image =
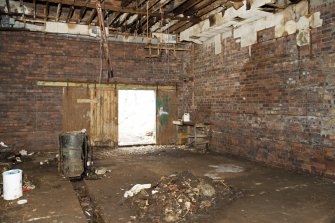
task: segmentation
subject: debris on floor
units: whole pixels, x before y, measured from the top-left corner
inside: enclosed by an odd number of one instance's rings
[[[24,192],[32,190],[36,188],[36,186],[34,184],[33,185],[31,181],[27,180],[24,181],[24,186],[23,184],[22,188]]]
[[[149,188],[140,190],[136,195],[135,193],[133,197],[129,196],[126,201],[130,204],[131,208],[135,208],[137,213],[136,219],[143,222],[175,222],[188,221],[192,222],[192,219],[196,219],[198,215],[203,215],[208,214],[209,210],[217,204],[217,202],[224,200],[228,202],[235,198],[241,194],[234,190],[222,180],[218,181],[214,181],[207,177],[195,177],[192,173],[185,171],[178,174],[174,174],[167,177],[162,177],[158,183]]]
[[[22,205],[27,203],[27,200],[26,199],[20,199],[22,200],[18,200],[17,203],[17,204]]]
[[[110,172],[111,170],[106,169],[108,168],[103,167],[99,167],[95,169],[95,174],[99,175],[103,175],[107,173],[105,172]]]
[[[19,153],[21,156],[27,156],[28,154],[27,150],[20,150]]]
[[[145,189],[147,189],[151,188],[151,184],[137,184],[135,185],[129,190],[124,193],[124,197],[126,198],[128,197],[132,197],[137,194],[142,190]]]
[[[5,143],[1,141],[0,143],[0,147],[4,147],[7,148],[8,147]]]
[[[142,146],[118,147],[117,150],[105,149],[98,148],[100,149],[96,151],[94,151],[95,156],[93,157],[97,160],[105,159],[107,158],[124,156],[126,157],[130,155],[150,155],[159,156],[164,154],[169,151],[185,151],[189,152],[202,153],[202,151],[198,151],[196,148],[183,145],[144,145]]]

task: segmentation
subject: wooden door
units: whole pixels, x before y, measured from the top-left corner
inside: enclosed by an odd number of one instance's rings
[[[91,89],[91,100],[95,103],[91,103],[91,111],[92,117],[91,115],[90,130],[90,143],[95,146],[113,147],[117,145],[117,100],[117,91],[114,90],[114,88],[103,88],[101,89]]]
[[[157,144],[160,145],[176,144],[176,126],[172,122],[177,119],[177,113],[178,105],[177,94],[176,90],[168,90],[158,89],[156,92],[156,96],[157,126]]]
[[[74,131],[79,131],[85,128],[89,137],[90,143],[93,146],[115,147],[117,140],[117,113],[116,92],[113,87],[105,88],[92,88],[68,87],[64,89],[63,100],[63,105],[64,109],[63,116],[63,132]]]
[[[78,100],[84,100],[88,98],[90,94],[89,89],[79,87],[73,88],[75,87],[68,87],[63,89],[63,129],[62,127],[63,132],[78,131],[85,129],[89,132],[90,128],[90,104],[86,103],[78,103]]]

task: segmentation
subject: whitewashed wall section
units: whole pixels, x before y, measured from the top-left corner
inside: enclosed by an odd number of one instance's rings
[[[238,10],[231,8],[227,9],[224,14],[220,13],[216,14],[213,18],[204,21],[187,29],[180,34],[180,39],[184,41],[190,41],[201,44],[207,41],[213,41],[212,38],[216,36],[222,36],[223,39],[226,36],[230,36],[229,33],[232,33],[233,37],[239,40],[242,48],[257,43],[257,32],[269,28],[274,27],[276,38],[297,33],[297,44],[300,46],[309,44],[310,40],[309,32],[311,28],[321,27],[322,23],[322,19],[320,19],[320,11],[309,15],[308,8],[308,1],[301,1],[297,4],[293,4],[280,11],[275,14],[258,10],[261,6],[269,3],[273,3],[273,0],[256,0],[252,5],[250,10],[246,10],[246,4]],[[218,42],[218,37],[216,37],[214,42]],[[215,53],[219,53],[217,49]]]

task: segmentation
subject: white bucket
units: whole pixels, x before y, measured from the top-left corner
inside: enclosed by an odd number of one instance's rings
[[[13,170],[6,171],[2,173],[3,177],[3,196],[5,200],[13,200],[18,198],[22,196],[23,195],[22,188],[22,170],[18,169],[11,169]]]

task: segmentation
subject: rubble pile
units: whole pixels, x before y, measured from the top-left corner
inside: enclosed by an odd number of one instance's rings
[[[188,171],[185,171],[178,174],[174,174],[167,177],[162,177],[158,183],[147,189],[143,189],[133,196],[126,198],[130,206],[136,210],[138,216],[132,216],[132,219],[136,219],[143,222],[174,222],[189,221],[191,222],[199,216],[208,214],[210,209],[214,207],[219,201],[226,200],[228,201],[233,199],[237,193],[229,186],[222,181],[214,181],[207,177],[198,178]]]

